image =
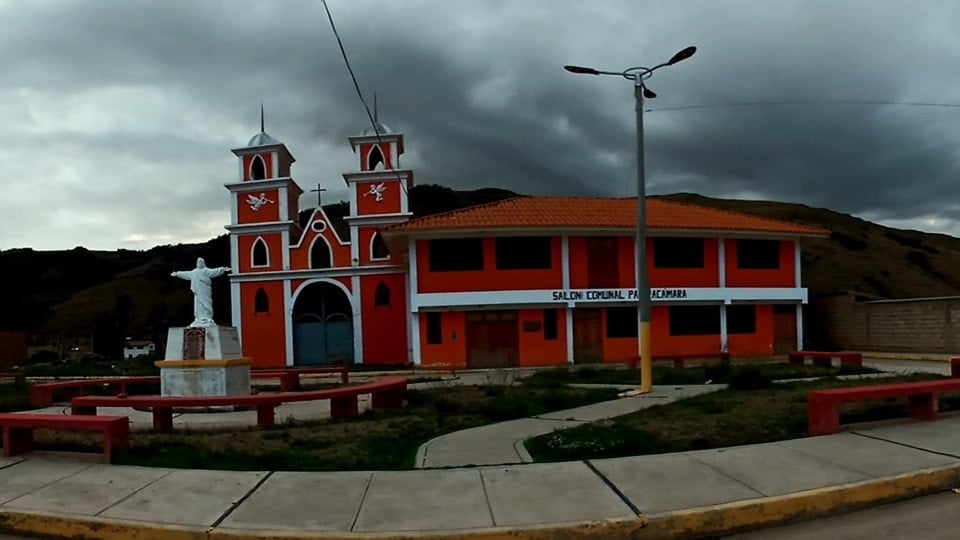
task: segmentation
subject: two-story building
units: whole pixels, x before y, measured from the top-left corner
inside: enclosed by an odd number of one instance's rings
[[[403,137],[384,129],[349,139],[359,158],[359,171],[343,175],[350,192],[349,214],[340,228],[318,207],[305,222],[298,221],[300,189],[290,176],[291,155],[284,145],[261,131],[245,147],[234,150],[240,161],[239,181],[230,184],[233,322],[239,328],[244,355],[254,358],[254,367],[307,365],[328,363],[411,364],[426,367],[500,367],[624,361],[638,354],[634,253],[636,199],[544,197],[519,197],[447,213],[412,219],[406,195],[413,184],[413,172],[399,168]],[[653,198],[647,200],[647,265],[652,301],[651,345],[654,357],[727,353],[733,356],[769,355],[797,348],[802,341],[802,307],[808,296],[801,283],[800,244],[802,238],[824,236],[826,231],[790,223]]]

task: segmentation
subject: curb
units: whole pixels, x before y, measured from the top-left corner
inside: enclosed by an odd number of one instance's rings
[[[20,512],[2,511],[0,515],[0,531],[13,534],[36,535],[47,538],[96,538],[102,540],[317,540],[381,540],[385,539],[406,540],[424,539],[441,540],[515,540],[519,538],[534,540],[551,540],[559,538],[570,540],[601,538],[615,540],[636,538],[646,524],[646,519],[642,517],[544,525],[525,527],[504,527],[457,531],[418,531],[358,533],[335,531],[269,530],[218,529],[158,524],[134,521],[114,521],[92,517],[65,517],[45,512]]]
[[[647,525],[637,537],[645,539],[693,539],[740,532],[842,513],[946,490],[960,485],[960,465],[950,465],[883,478],[783,495],[664,513],[647,515]]]

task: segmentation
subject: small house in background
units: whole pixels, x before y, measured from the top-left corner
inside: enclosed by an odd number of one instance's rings
[[[16,365],[24,365],[27,360],[27,332],[23,331],[0,331],[0,367],[5,368],[9,368]]]
[[[149,340],[131,340],[129,339],[125,341],[123,355],[125,359],[132,359],[137,357],[150,355],[155,352],[155,346],[153,342]]]

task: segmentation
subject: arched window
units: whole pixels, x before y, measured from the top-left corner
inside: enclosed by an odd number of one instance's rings
[[[269,252],[266,243],[261,236],[254,241],[252,248],[252,253],[251,258],[253,267],[265,267],[269,266]]]
[[[389,258],[389,252],[386,244],[382,238],[379,231],[374,233],[371,239],[371,256],[370,254],[371,259],[385,259]]]
[[[251,166],[250,175],[251,179],[256,180],[266,179],[266,169],[264,161],[259,154],[254,156],[251,162]]]
[[[317,269],[331,268],[332,264],[332,259],[330,249],[326,241],[323,237],[318,235],[313,242],[310,253],[310,268]]]
[[[382,153],[378,145],[374,145],[371,149],[368,155],[368,170],[372,171],[376,170],[377,166],[384,163],[384,158]]]
[[[254,313],[265,313],[269,312],[269,299],[263,288],[259,288],[255,294],[254,305]]]
[[[386,307],[390,305],[390,290],[382,280],[377,286],[375,290],[374,299],[374,305],[377,307]]]

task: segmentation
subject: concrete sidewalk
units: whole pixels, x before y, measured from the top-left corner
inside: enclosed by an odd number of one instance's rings
[[[591,422],[623,415],[656,405],[666,404],[680,399],[720,389],[726,385],[673,385],[669,386],[654,386],[651,393],[637,396],[608,401],[531,417],[477,427],[442,435],[423,444],[418,450],[415,462],[417,468],[434,468],[529,463],[533,461],[522,443],[529,438]],[[624,389],[635,388],[626,385]]]
[[[99,538],[203,538],[420,537],[493,538],[524,531],[524,536],[547,538],[564,531],[565,537],[640,538],[674,538],[706,536],[931,492],[960,485],[960,417],[932,423],[909,423],[820,437],[715,450],[588,461],[435,470],[358,472],[228,472],[97,465],[36,459],[5,459],[0,464],[0,526],[20,533]]]

